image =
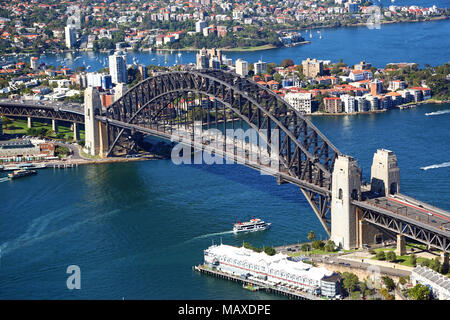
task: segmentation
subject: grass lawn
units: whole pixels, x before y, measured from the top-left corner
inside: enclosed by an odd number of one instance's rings
[[[12,119],[11,118],[12,122],[6,126],[8,127],[3,129],[5,134],[10,134],[27,135],[28,128],[26,119]],[[49,123],[42,121],[32,121],[32,127],[37,129],[44,128],[52,132],[47,136],[48,138],[57,139],[56,133],[52,131],[52,127],[51,123]],[[70,129],[70,126],[66,126],[58,125],[58,133],[64,134],[64,140],[73,140],[73,130]],[[84,130],[80,130],[80,139],[83,140],[85,139],[85,134]]]

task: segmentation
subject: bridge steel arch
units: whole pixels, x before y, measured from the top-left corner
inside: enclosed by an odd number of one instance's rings
[[[218,129],[224,132],[228,125],[231,129],[240,129],[254,128],[258,134],[258,146],[263,139],[267,139],[267,153],[278,151],[277,157],[280,161],[278,183],[293,183],[298,185],[326,230],[330,235],[329,203],[331,199],[331,176],[335,159],[342,154],[308,119],[269,89],[234,73],[218,70],[205,69],[162,73],[141,82],[130,89],[119,99],[107,108],[106,113],[96,118],[107,126],[108,155],[112,154],[121,137],[126,132],[141,132],[155,135],[169,139],[174,137],[177,127],[194,134],[194,122],[200,122],[202,129]],[[278,129],[278,150],[272,150],[270,145],[277,142],[271,140],[271,132]],[[266,131],[267,137],[261,133]]]

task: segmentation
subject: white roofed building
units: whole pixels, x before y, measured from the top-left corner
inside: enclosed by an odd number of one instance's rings
[[[270,256],[263,252],[259,253],[244,247],[236,247],[222,244],[211,246],[204,251],[204,258],[205,264],[226,273],[243,276],[251,275],[272,283],[276,283],[297,288],[313,294],[321,294],[322,279],[329,277],[335,273],[322,267],[316,267],[280,253]]]

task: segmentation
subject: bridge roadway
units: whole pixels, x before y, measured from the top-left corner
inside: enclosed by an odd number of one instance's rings
[[[425,203],[402,194],[395,194],[382,197],[370,198],[363,201],[352,201],[362,212],[362,219],[396,233],[401,234],[435,248],[448,252],[450,252],[450,212],[437,208]]]
[[[279,165],[275,168],[270,164],[279,161],[279,157],[270,156],[253,144],[242,141],[244,140],[230,142],[231,139],[223,138],[223,136],[207,135],[192,139],[192,132],[178,127],[169,128],[166,126],[164,130],[145,124],[138,124],[126,123],[101,116],[95,117],[102,122],[119,127],[137,131],[154,136],[173,141],[179,141],[181,144],[191,146],[199,150],[204,150],[225,158],[232,159],[239,163],[260,171],[261,173],[276,177],[279,183],[287,182],[313,190],[318,193],[324,195],[331,195],[331,191],[326,188],[301,180],[289,174],[288,170]],[[181,139],[189,136],[190,139]],[[258,152],[253,151],[258,150]]]

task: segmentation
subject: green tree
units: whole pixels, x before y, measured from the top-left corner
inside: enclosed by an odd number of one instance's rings
[[[304,244],[301,246],[301,250],[304,251],[309,251],[311,250],[311,246],[308,244]]]
[[[272,256],[276,254],[276,252],[274,248],[272,247],[264,247],[264,251],[267,255]]]
[[[380,294],[385,298],[383,299],[390,300],[395,300],[395,297],[389,293],[389,292],[386,288],[382,288],[381,290],[380,288]]]
[[[375,256],[376,259],[379,260],[385,260],[386,258],[384,251],[381,250],[377,252]]]
[[[417,259],[415,254],[411,254],[410,258],[409,256],[409,261],[412,266],[416,267],[417,263]]]
[[[386,287],[389,291],[392,291],[395,287],[395,283],[392,278],[391,278],[388,276],[383,276],[382,279],[383,282]]]
[[[354,291],[358,288],[359,280],[356,274],[345,272],[342,274],[343,278],[343,286],[345,290],[349,293],[353,292]]]
[[[318,249],[319,250],[323,249],[325,245],[323,241],[319,240],[315,240],[312,244],[312,246],[314,249]]]
[[[316,237],[314,231],[310,230],[312,231],[309,231],[307,238],[308,240],[313,241],[317,238]]]
[[[393,251],[388,251],[385,255],[386,260],[392,262],[396,261],[397,258],[395,252]]]
[[[430,298],[430,290],[427,286],[417,283],[414,287],[409,290],[408,294],[411,300],[429,300]]]
[[[328,252],[334,252],[335,250],[335,246],[336,248],[334,241],[330,240],[329,239],[324,247],[324,249]]]

